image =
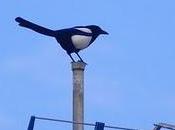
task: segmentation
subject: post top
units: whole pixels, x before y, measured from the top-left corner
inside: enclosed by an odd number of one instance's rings
[[[78,62],[71,62],[72,68],[72,70],[84,70],[86,65],[87,64],[81,61],[76,61]]]

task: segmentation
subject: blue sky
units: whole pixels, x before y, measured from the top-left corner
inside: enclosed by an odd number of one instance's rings
[[[41,35],[26,29],[20,28],[14,20],[17,15],[34,22],[52,29],[58,29],[70,27],[77,25],[83,25],[94,24],[98,25],[111,34],[108,36],[100,36],[93,45],[80,53],[81,55],[88,64],[85,74],[85,122],[92,122],[99,121],[104,122],[108,125],[113,125],[132,128],[138,128],[144,130],[153,129],[153,123],[164,122],[175,124],[175,103],[175,84],[174,80],[175,74],[175,50],[175,15],[174,0],[108,0],[104,1],[100,0],[66,0],[62,1],[54,0],[26,0],[28,1],[16,0],[14,1],[6,0],[1,2],[0,7],[0,29],[1,31],[0,44],[0,129],[5,130],[23,130],[27,128],[30,115],[44,116],[54,118],[72,120],[72,75],[70,65],[70,59],[57,43],[55,39]],[[71,125],[59,124],[38,121],[35,128],[39,130],[53,129],[51,130],[62,129],[71,130]],[[86,130],[94,129],[87,127]]]

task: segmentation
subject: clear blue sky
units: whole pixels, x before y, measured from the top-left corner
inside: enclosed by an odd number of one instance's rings
[[[113,125],[134,128],[139,128],[143,130],[151,130],[153,127],[152,123],[165,122],[175,124],[175,35],[175,0],[51,0],[3,0],[0,5],[0,31],[1,35],[0,40],[0,130],[26,130],[30,116],[33,115],[70,120],[72,119],[72,75],[70,67],[70,59],[57,43],[55,39],[41,35],[26,29],[20,28],[14,20],[17,15],[52,29],[58,29],[70,27],[77,25],[82,25],[95,24],[100,26],[105,30],[109,32],[110,36],[102,36],[97,39],[93,45],[80,53],[84,59],[88,64],[85,74],[85,122],[91,122],[100,121],[104,122],[108,125]],[[50,129],[55,130],[70,130],[71,127],[67,125],[42,122],[37,122],[36,130],[46,130]],[[94,130],[89,127],[85,130]]]

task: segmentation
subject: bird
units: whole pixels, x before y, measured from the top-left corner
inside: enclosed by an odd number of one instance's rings
[[[71,54],[74,53],[78,56],[79,60],[85,63],[79,54],[79,50],[80,51],[88,47],[94,42],[99,35],[103,34],[108,35],[108,32],[105,31],[100,28],[99,26],[95,25],[80,26],[76,26],[69,28],[62,29],[58,30],[54,30],[46,28],[29,21],[25,19],[20,17],[16,17],[15,20],[15,21],[19,23],[19,26],[27,28],[32,30],[36,32],[47,36],[54,37],[60,45],[66,52],[74,63],[75,61]]]

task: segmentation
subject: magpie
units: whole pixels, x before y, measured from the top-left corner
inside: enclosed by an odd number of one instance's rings
[[[18,17],[14,20],[19,23],[19,26],[27,28],[44,35],[54,37],[61,46],[67,53],[69,55],[73,62],[75,62],[75,61],[71,55],[73,53],[74,53],[79,57],[80,61],[84,62],[83,60],[78,53],[79,53],[79,51],[84,49],[91,45],[100,34],[108,34],[106,31],[102,30],[99,26],[95,25],[81,26],[77,26],[70,28],[63,29],[57,30],[52,30],[41,26],[26,20],[20,17]]]

